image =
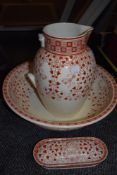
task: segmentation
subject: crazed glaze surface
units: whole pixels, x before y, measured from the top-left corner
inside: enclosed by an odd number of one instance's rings
[[[80,137],[78,138],[62,138],[56,139],[58,138],[52,139],[46,139],[38,142],[34,148],[33,153],[33,155],[35,159],[38,164],[43,166],[46,168],[72,168],[76,167],[79,168],[83,167],[94,166],[100,163],[106,159],[108,152],[106,145],[100,140],[92,137]]]

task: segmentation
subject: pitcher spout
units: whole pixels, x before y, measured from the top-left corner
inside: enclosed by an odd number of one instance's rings
[[[81,28],[81,32],[82,31],[79,36],[80,38],[83,37],[85,38],[85,44],[87,44],[89,38],[94,28],[91,26],[79,25],[79,28]]]
[[[78,24],[79,27],[78,30],[79,37],[89,34],[91,34],[93,30],[93,27],[91,26],[80,25]]]

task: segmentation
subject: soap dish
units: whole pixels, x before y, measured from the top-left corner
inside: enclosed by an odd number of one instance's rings
[[[91,137],[76,137],[74,138],[51,138],[42,140],[37,143],[34,148],[33,153],[34,158],[37,163],[42,166],[46,168],[64,169],[65,168],[82,168],[95,166],[105,160],[108,154],[108,150],[104,142],[101,140],[97,138]]]

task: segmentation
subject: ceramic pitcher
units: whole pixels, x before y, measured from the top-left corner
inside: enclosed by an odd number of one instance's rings
[[[80,110],[87,97],[88,94],[91,88],[91,86],[94,80],[96,64],[94,56],[91,50],[87,45],[88,39],[93,29],[92,27],[71,23],[56,23],[45,26],[43,30],[43,34],[39,35],[39,39],[41,42],[42,47],[38,50],[34,59],[34,74],[28,74],[28,76],[34,85],[37,90],[41,100],[46,109],[52,113],[61,117],[70,116]]]

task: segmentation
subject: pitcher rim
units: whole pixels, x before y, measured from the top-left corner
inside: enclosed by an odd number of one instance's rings
[[[92,26],[88,26],[80,24],[69,22],[60,22],[56,23],[52,23],[47,25],[43,28],[43,34],[46,36],[53,38],[63,39],[68,40],[80,38],[86,35],[88,32],[93,31],[94,28]],[[80,25],[79,26],[89,27],[90,28],[86,30],[88,31],[85,31],[78,36],[73,36],[75,37],[71,36],[67,37],[63,37],[55,36],[51,34],[47,34],[49,33],[44,30],[49,26],[56,24],[54,25],[59,24],[75,24],[76,26]]]

